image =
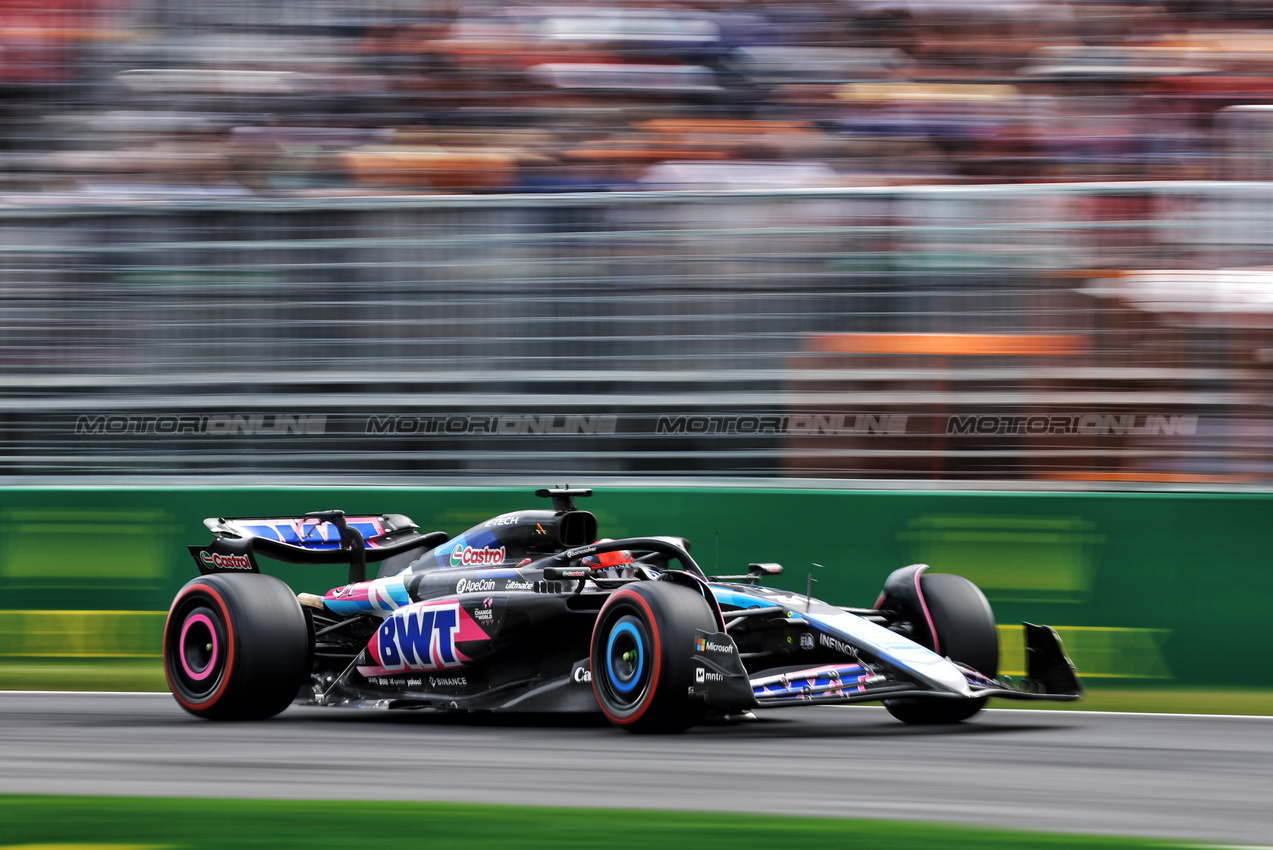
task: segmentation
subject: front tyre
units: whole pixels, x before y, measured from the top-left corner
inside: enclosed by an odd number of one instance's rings
[[[919,576],[919,585],[931,619],[931,629],[917,629],[916,641],[945,657],[973,668],[989,678],[998,676],[999,651],[997,630],[991,608],[984,595],[974,583],[956,574],[925,574]],[[987,701],[985,697],[973,700],[911,699],[885,700],[884,705],[894,717],[906,723],[920,725],[952,724],[968,719],[983,708]],[[926,631],[936,632],[925,639],[921,634]]]
[[[694,675],[691,659],[696,629],[714,633],[719,628],[709,606],[700,594],[689,588],[667,582],[654,581],[629,584],[611,595],[600,611],[592,635],[590,659],[594,692],[603,713],[614,725],[637,732],[678,732],[686,729],[702,718],[706,704],[688,698]]]
[[[169,686],[178,703],[188,712],[209,719],[262,719],[278,714],[289,705],[308,676],[312,665],[312,647],[304,614],[287,584],[271,576],[244,573],[203,575],[186,584],[174,600],[165,625],[163,645],[164,666]]]

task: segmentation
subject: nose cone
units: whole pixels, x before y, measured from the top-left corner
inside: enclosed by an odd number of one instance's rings
[[[936,691],[964,697],[972,697],[972,692],[963,673],[951,662],[917,643],[879,625],[845,612],[819,612],[801,615],[816,621],[828,631],[862,648],[870,650],[884,660],[905,671]]]
[[[922,670],[913,668],[938,689],[948,691],[966,697],[971,697],[972,693],[965,676],[954,664],[944,658],[938,658],[940,664],[926,664]]]

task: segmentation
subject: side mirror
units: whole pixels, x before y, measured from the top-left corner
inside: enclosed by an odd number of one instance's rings
[[[731,581],[754,585],[759,583],[761,579],[782,574],[784,568],[778,563],[753,563],[748,565],[748,572],[744,575],[722,575],[708,576],[709,580],[718,581]]]

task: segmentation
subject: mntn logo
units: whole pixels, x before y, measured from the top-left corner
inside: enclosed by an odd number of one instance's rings
[[[455,643],[459,628],[458,604],[446,606],[424,606],[414,609],[401,609],[382,623],[373,644],[381,666],[386,671],[437,669],[462,666],[463,662],[457,655]]]

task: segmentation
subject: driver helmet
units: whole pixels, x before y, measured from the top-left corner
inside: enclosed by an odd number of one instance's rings
[[[608,568],[618,571],[625,565],[630,564],[635,560],[630,550],[619,550],[611,552],[600,553],[587,556],[581,560],[583,565],[591,569]],[[612,542],[611,537],[595,541],[599,544]]]

